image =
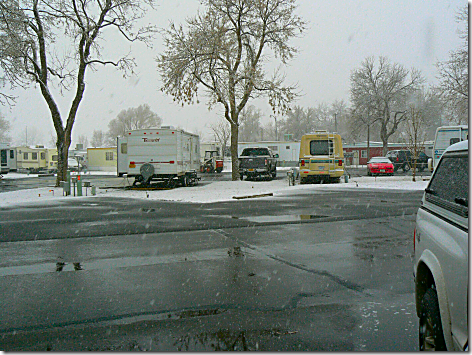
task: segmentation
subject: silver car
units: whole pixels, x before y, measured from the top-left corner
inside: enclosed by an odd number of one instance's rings
[[[468,188],[468,140],[450,146],[443,155],[425,191],[417,216],[414,237],[414,264],[416,307],[417,314],[420,320],[419,335],[420,350],[464,350],[468,348]]]

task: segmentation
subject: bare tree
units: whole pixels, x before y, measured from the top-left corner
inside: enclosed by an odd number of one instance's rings
[[[239,116],[249,100],[262,96],[266,97],[275,112],[286,112],[289,104],[297,95],[295,86],[283,86],[284,77],[277,70],[269,79],[264,70],[264,65],[273,55],[285,64],[298,51],[289,44],[289,40],[301,34],[305,28],[305,22],[295,14],[295,0],[203,0],[204,12],[186,21],[187,30],[172,23],[165,35],[166,52],[157,58],[158,65],[163,81],[162,91],[173,96],[176,101],[182,104],[192,104],[197,97],[198,89],[202,88],[208,96],[209,108],[221,103],[225,111],[225,118],[231,126],[232,180],[239,180],[237,152],[239,127]]]
[[[40,144],[43,142],[43,136],[41,132],[34,126],[29,125],[31,126],[24,127],[26,128],[18,135],[18,137],[15,142],[16,145],[28,146],[32,146]]]
[[[11,129],[11,125],[9,121],[6,120],[4,116],[0,113],[0,142],[3,143],[9,143],[12,141],[11,137],[9,133]]]
[[[11,90],[17,86],[21,86],[26,84],[24,67],[21,59],[22,57],[21,53],[25,50],[28,45],[26,38],[26,32],[24,26],[24,15],[15,0],[2,0],[0,3],[0,87],[5,88],[8,84]],[[3,105],[7,104],[11,105],[15,103],[15,97],[0,90],[0,103]]]
[[[224,157],[226,154],[228,145],[231,135],[231,131],[229,123],[225,120],[220,120],[216,124],[212,124],[211,123],[210,128],[214,135],[216,139],[220,144],[222,148],[222,156]]]
[[[85,135],[79,135],[77,138],[77,144],[82,144],[84,148],[87,148],[89,144],[88,139],[89,138]]]
[[[106,134],[104,131],[100,130],[94,130],[92,135],[91,142],[90,142],[92,147],[101,147],[105,146],[107,139]]]
[[[115,141],[117,136],[124,136],[127,131],[155,127],[159,127],[163,120],[154,112],[153,112],[148,104],[144,104],[134,108],[130,108],[120,111],[115,119],[111,120],[108,125],[109,130],[107,134],[110,141]]]
[[[318,118],[316,108],[308,108],[306,109],[297,105],[290,110],[286,113],[285,118],[280,121],[279,135],[283,136],[285,134],[291,135],[292,139],[299,140],[302,135],[321,128],[317,121]]]
[[[380,129],[380,137],[383,143],[383,156],[388,152],[388,139],[398,128],[399,124],[407,118],[407,111],[406,101],[424,80],[420,72],[415,69],[407,70],[402,65],[395,63],[392,64],[386,57],[380,57],[377,68],[375,65],[375,57],[369,57],[362,62],[360,68],[352,72],[351,77],[351,101],[354,109],[363,112],[368,112],[373,117],[378,118]]]
[[[441,98],[445,105],[449,120],[457,124],[468,123],[468,105],[469,107],[468,94],[469,85],[468,76],[468,5],[459,11],[457,15],[457,22],[462,23],[465,28],[459,31],[460,36],[463,40],[462,46],[457,50],[450,52],[449,59],[444,62],[437,62],[439,84],[437,88],[440,94]]]
[[[330,106],[329,113],[331,118],[335,119],[331,121],[335,124],[330,125],[333,127],[332,130],[339,133],[344,139],[348,131],[347,125],[349,114],[349,108],[347,103],[343,100],[335,100]]]
[[[243,109],[240,114],[240,122],[238,136],[240,142],[255,142],[260,140],[265,139],[263,129],[261,125],[261,119],[263,115],[262,111],[251,105]]]
[[[153,32],[150,26],[134,30],[135,23],[144,16],[145,10],[140,0],[3,0],[10,6],[2,6],[3,16],[0,16],[0,36],[11,36],[12,45],[17,47],[12,53],[7,53],[6,57],[21,63],[23,67],[8,79],[19,85],[28,80],[36,84],[49,108],[57,137],[58,162],[57,185],[66,178],[68,152],[71,142],[71,134],[79,106],[83,98],[86,85],[85,77],[88,67],[93,69],[98,65],[112,65],[123,71],[124,75],[132,72],[135,65],[134,59],[127,55],[115,61],[102,58],[101,52],[104,42],[103,31],[114,29],[126,40],[148,42]],[[65,123],[53,92],[56,86],[65,91],[75,89]],[[63,46],[66,40],[70,41],[68,46]],[[17,27],[22,29],[16,34]],[[147,0],[151,5],[153,0]],[[69,52],[63,48],[70,48]]]
[[[411,104],[408,111],[408,116],[406,128],[406,132],[408,139],[407,146],[411,153],[412,158],[411,162],[412,174],[412,181],[416,181],[417,162],[420,152],[424,152],[424,145],[426,138],[425,126],[426,124],[424,113],[418,106]]]

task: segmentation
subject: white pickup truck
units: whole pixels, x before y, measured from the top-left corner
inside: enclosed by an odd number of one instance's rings
[[[420,350],[453,351],[468,350],[468,317],[469,271],[468,254],[469,247],[468,226],[468,211],[469,167],[468,140],[450,146],[443,154],[425,191],[417,216],[414,234],[414,265],[416,308],[417,314],[420,320],[419,335]]]

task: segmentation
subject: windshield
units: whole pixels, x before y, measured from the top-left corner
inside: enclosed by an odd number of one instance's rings
[[[443,234],[452,230],[468,235],[467,176],[454,176],[439,176],[435,189],[445,180],[462,183],[447,213],[441,214],[441,202],[433,206],[435,215],[427,219],[423,195],[435,172],[426,156],[414,160],[409,152],[424,152],[436,160],[451,142],[467,137],[469,114],[468,4],[462,0],[434,1],[258,0],[0,0],[0,352],[100,352],[104,351],[197,352],[227,351],[298,352],[415,352],[423,348],[463,347],[468,341],[468,243]],[[430,265],[415,263],[413,250],[422,251],[426,229],[450,241],[447,264],[435,267],[444,274],[416,277]],[[434,141],[438,127],[462,127],[453,134]],[[417,218],[431,224],[415,231]],[[440,280],[454,289],[440,291]],[[438,228],[438,223],[453,220],[447,228]],[[452,262],[452,256],[461,255],[463,263]],[[445,148],[433,147],[444,138]]]

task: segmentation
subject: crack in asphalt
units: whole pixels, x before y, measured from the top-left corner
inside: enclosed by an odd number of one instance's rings
[[[242,245],[247,248],[258,252],[264,255],[273,260],[277,261],[294,268],[308,272],[314,274],[327,277],[336,283],[346,288],[357,292],[367,296],[371,296],[373,295],[365,291],[363,287],[355,283],[330,273],[326,270],[321,270],[311,269],[303,265],[297,264],[290,261],[284,259],[276,255],[268,254],[263,251],[259,248],[253,245],[251,245],[241,240],[227,232],[221,229],[211,230],[227,239],[230,239]]]

